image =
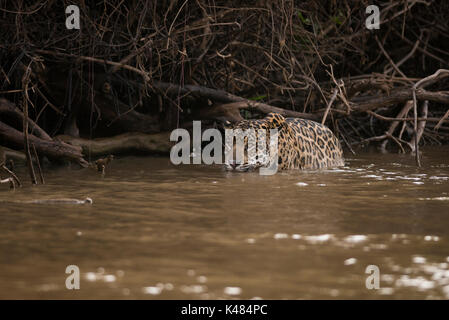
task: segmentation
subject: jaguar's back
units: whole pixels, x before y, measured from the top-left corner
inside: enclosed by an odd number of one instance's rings
[[[344,159],[341,144],[337,138],[329,128],[321,124],[311,120],[294,118],[286,118],[285,123],[289,129],[284,138],[280,142],[279,162],[281,169],[317,169],[334,167],[344,165]],[[289,144],[280,145],[288,139]]]

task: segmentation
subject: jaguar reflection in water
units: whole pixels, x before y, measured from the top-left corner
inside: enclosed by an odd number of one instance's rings
[[[259,174],[268,175],[276,173],[278,169],[284,170],[293,169],[320,169],[336,167],[344,165],[343,153],[340,142],[330,129],[323,125],[310,120],[293,118],[285,118],[281,115],[276,113],[270,113],[264,119],[256,120],[245,120],[225,126],[225,158],[224,165],[227,170],[244,172],[259,169]],[[193,154],[193,164],[222,164],[222,139],[220,131],[216,129],[206,129],[201,137],[200,121],[193,121],[193,149],[200,151]],[[173,164],[190,164],[190,133],[184,129],[175,129],[170,136],[170,141],[177,141],[181,137],[180,141],[171,149],[170,158]],[[201,142],[208,141],[213,137],[213,141],[204,148],[201,153]]]

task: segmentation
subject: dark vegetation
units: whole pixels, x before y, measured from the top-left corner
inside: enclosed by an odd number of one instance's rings
[[[142,0],[122,1],[0,0],[0,145],[12,149],[24,151],[30,168],[33,160],[44,156],[53,161],[69,160],[87,167],[90,157],[119,152],[148,152],[165,153],[169,151],[169,131],[178,127],[188,128],[192,120],[203,120],[206,125],[219,127],[221,122],[261,117],[272,110],[287,116],[307,118],[326,123],[340,138],[344,147],[351,152],[357,147],[373,144],[384,150],[415,153],[419,165],[418,145],[441,144],[449,141],[449,57],[449,1],[376,1],[381,13],[380,30],[369,30],[365,27],[366,7],[373,2],[356,0],[264,1],[175,0],[159,1]],[[81,30],[67,30],[65,7],[76,3],[80,9]]]

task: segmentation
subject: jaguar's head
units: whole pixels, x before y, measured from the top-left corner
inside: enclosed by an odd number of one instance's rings
[[[234,124],[225,125],[226,133],[226,137],[225,152],[229,153],[225,162],[225,169],[229,171],[237,171],[244,172],[253,171],[261,167],[265,167],[271,163],[270,159],[274,156],[270,151],[273,147],[272,145],[270,149],[270,129],[275,129],[279,130],[284,124],[285,118],[281,115],[277,113],[269,113],[264,119],[258,120],[244,120]]]

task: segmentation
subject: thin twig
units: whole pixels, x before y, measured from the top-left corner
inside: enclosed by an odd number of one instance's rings
[[[40,165],[40,161],[34,144],[32,144],[34,156],[37,164],[38,170],[38,171],[40,178],[41,184],[45,184],[45,182],[42,170]]]

